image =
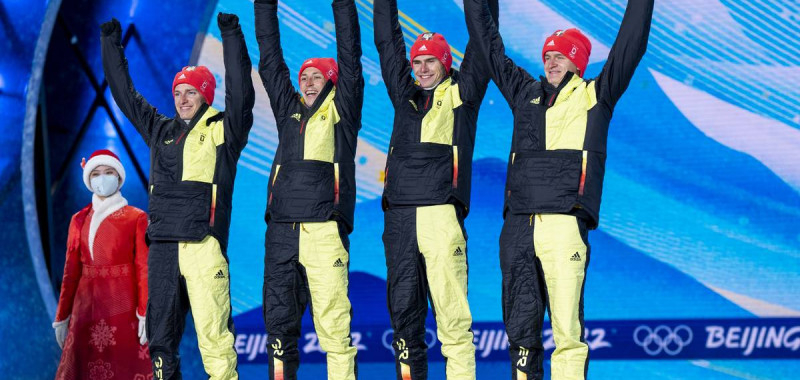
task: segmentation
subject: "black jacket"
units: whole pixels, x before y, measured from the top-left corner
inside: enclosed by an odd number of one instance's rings
[[[589,228],[596,228],[598,224],[605,165],[608,129],[614,107],[626,89],[646,49],[652,16],[653,0],[629,0],[617,37],[601,73],[595,79],[587,79],[568,73],[556,89],[542,77],[537,80],[506,56],[504,45],[484,0],[465,0],[466,21],[471,38],[480,52],[482,59],[487,60],[493,79],[511,107],[514,119],[511,153],[509,157],[504,214],[567,213],[586,218]]]
[[[231,204],[237,161],[247,142],[248,134],[253,122],[254,92],[251,79],[252,66],[238,20],[235,16],[227,22],[220,22],[225,70],[225,112],[220,112],[204,104],[188,125],[177,116],[170,118],[160,113],[134,89],[118,31],[101,37],[101,44],[103,68],[114,100],[148,145],[151,157],[148,236],[150,240],[181,241],[198,241],[211,233],[225,250],[227,244],[230,222]]]
[[[260,1],[255,3],[256,35],[260,52],[259,72],[270,101],[278,130],[279,142],[272,168],[268,188],[268,203],[265,219],[281,222],[319,222],[333,219],[343,222],[348,231],[352,231],[356,193],[354,160],[361,121],[364,87],[361,62],[360,30],[355,5],[352,0],[335,0],[332,5],[336,27],[338,82],[335,88],[332,81],[328,81],[311,108],[306,107],[300,93],[295,90],[281,50],[276,1]]]
[[[412,67],[407,57],[404,38],[398,19],[397,0],[374,0],[374,20],[375,42],[379,54],[383,79],[395,111],[393,129],[387,159],[383,198],[384,209],[395,207],[433,205],[451,203],[457,205],[465,217],[468,212],[470,200],[472,160],[478,114],[490,77],[483,60],[477,59],[474,43],[468,43],[460,69],[455,70],[434,89],[426,90],[420,87],[412,77]]]

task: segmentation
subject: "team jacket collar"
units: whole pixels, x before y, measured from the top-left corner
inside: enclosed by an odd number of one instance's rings
[[[430,107],[429,101],[430,102],[432,98],[441,98],[444,94],[451,86],[453,83],[453,77],[452,74],[445,78],[434,87],[430,89],[425,89],[419,86],[418,82],[414,81],[417,89],[410,101],[416,111],[425,114]]]
[[[443,93],[452,85],[453,81],[452,77],[448,76],[443,80],[434,88],[431,90],[437,95],[439,95]]]
[[[545,94],[546,101],[545,105],[549,107],[556,104],[562,100],[567,98],[579,85],[584,80],[579,76],[576,75],[572,72],[567,72],[558,87],[551,85],[547,80],[545,76],[540,76],[540,81]]]
[[[201,117],[197,120],[193,120],[193,124],[191,124],[192,126],[197,125],[206,125],[208,124],[208,120],[211,119],[220,113],[221,112],[212,107],[207,107],[202,113]],[[198,113],[200,113],[199,110]]]
[[[326,101],[329,94],[335,87],[332,80],[328,80],[320,93],[318,94],[317,99],[314,103],[312,107],[307,107],[301,93],[300,96],[300,100],[303,105],[303,113],[307,116],[313,115],[321,106]]]
[[[174,119],[179,121],[182,124],[187,126],[191,129],[206,113],[206,111],[210,108],[209,105],[204,103],[198,110],[188,124],[182,120],[176,110],[176,114]]]

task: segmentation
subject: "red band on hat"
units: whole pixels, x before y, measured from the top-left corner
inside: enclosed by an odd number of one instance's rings
[[[558,30],[546,39],[542,51],[542,59],[544,63],[545,54],[549,51],[557,51],[570,59],[576,66],[579,71],[579,76],[583,77],[591,51],[591,43],[585,35],[577,29],[571,28],[564,30]]]
[[[206,101],[209,106],[213,104],[216,81],[213,75],[207,67],[203,66],[186,66],[179,72],[175,76],[172,87],[173,94],[177,85],[182,84],[189,84],[199,91]]]

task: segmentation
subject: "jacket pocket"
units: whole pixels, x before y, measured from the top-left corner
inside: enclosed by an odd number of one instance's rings
[[[272,199],[268,212],[269,219],[281,222],[301,222],[324,221],[329,219],[332,213],[336,193],[335,186],[334,163],[310,160],[284,162],[275,178],[272,188]]]
[[[513,213],[518,214],[541,213],[562,213],[569,212],[577,203],[581,173],[582,152],[577,150],[554,150],[552,151],[534,151],[517,153],[512,164],[509,169],[509,205]]]
[[[213,196],[212,198],[213,184],[209,183],[185,181],[178,183],[157,183],[152,186],[149,202],[149,223],[147,231],[148,237],[152,240],[181,241],[196,241],[201,240],[209,233]]]
[[[447,203],[451,195],[454,181],[454,161],[453,149],[451,145],[431,143],[419,143],[394,147],[387,159],[386,185],[384,194],[389,205],[430,205]]]

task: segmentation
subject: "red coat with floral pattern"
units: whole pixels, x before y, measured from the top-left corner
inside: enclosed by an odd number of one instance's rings
[[[124,204],[116,209],[97,211],[90,205],[75,214],[70,223],[62,288],[55,321],[62,321],[69,317],[69,328],[57,374],[55,379],[130,379],[141,380],[152,379],[152,371],[147,345],[139,345],[137,315],[145,316],[147,297],[147,249],[145,238],[147,215],[141,210]],[[92,251],[88,248],[93,237]],[[98,219],[95,223],[91,222],[94,217]]]

